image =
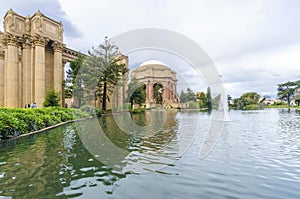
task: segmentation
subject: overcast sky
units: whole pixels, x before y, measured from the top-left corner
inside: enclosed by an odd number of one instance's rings
[[[104,36],[112,37],[123,32],[141,28],[160,28],[172,30],[185,35],[199,44],[213,61],[222,77],[227,92],[234,97],[238,97],[243,93],[250,91],[255,91],[262,95],[276,96],[277,83],[300,80],[300,1],[296,0],[189,0],[182,1],[168,0],[99,0],[95,1],[81,0],[0,0],[0,16],[4,16],[9,8],[24,16],[32,15],[38,10],[57,21],[62,21],[64,25],[64,42],[70,48],[86,53],[92,46],[96,46],[103,41]],[[202,86],[195,84],[198,80],[193,80],[190,86],[196,90]],[[157,58],[150,55],[149,59]],[[3,26],[0,30],[3,31]]]

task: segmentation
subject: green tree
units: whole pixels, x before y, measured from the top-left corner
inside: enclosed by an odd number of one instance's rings
[[[180,102],[184,103],[187,102],[192,102],[190,101],[196,102],[196,96],[193,90],[189,88],[187,88],[186,92],[181,91],[180,100]]]
[[[234,102],[233,107],[236,107],[238,109],[247,109],[250,105],[252,108],[250,109],[255,109],[259,108],[260,100],[260,95],[256,92],[248,92],[243,94],[238,98],[234,99],[233,102]]]
[[[102,105],[101,104],[102,110],[106,110],[107,106],[107,101],[111,101],[109,97],[114,88],[117,83],[128,71],[128,70],[122,62],[123,58],[119,51],[117,46],[106,36],[104,42],[96,48],[92,48],[92,50],[88,52],[88,56],[89,55],[85,61],[84,66],[85,68],[83,72],[84,76],[83,78],[86,92],[85,96],[90,100],[95,98],[100,97]]]
[[[244,99],[250,102],[248,103],[250,104],[258,104],[260,97],[260,95],[256,92],[248,92],[246,93],[245,93],[239,98]]]
[[[300,81],[292,82],[288,81],[288,82],[281,84],[276,85],[278,86],[277,90],[278,92],[277,94],[278,98],[282,100],[287,102],[290,107],[291,100],[294,98],[294,93],[296,90],[296,89],[300,87]]]
[[[72,98],[73,96],[76,106],[80,107],[81,106],[84,93],[83,90],[83,83],[84,85],[83,79],[80,72],[80,75],[79,72],[82,67],[84,62],[84,58],[83,55],[81,55],[74,60],[75,61],[70,62],[70,69],[66,70],[67,76],[65,84],[65,97],[70,98]]]
[[[212,109],[212,101],[211,90],[209,86],[207,89],[206,100],[208,111],[211,111]]]
[[[163,102],[163,90],[164,90],[162,86],[163,85],[158,84],[154,84],[153,89],[153,97],[155,100],[157,105],[158,104],[162,104]]]
[[[296,106],[300,106],[300,88],[298,88],[295,92],[295,96],[294,96],[296,104],[298,105]]]
[[[143,105],[141,104],[145,103],[146,99],[145,85],[143,84],[138,82],[136,78],[133,78],[130,82],[128,86],[128,100],[132,108],[134,103],[138,104],[139,105]]]
[[[45,100],[43,104],[44,107],[56,106],[60,106],[60,93],[54,90],[56,89],[52,88],[48,90],[46,95]]]
[[[199,105],[199,108],[207,108],[207,103],[206,94],[204,92],[200,92],[197,97]]]

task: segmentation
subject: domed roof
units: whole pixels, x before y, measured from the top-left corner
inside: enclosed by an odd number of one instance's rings
[[[152,65],[160,65],[167,66],[167,65],[160,61],[156,60],[149,60],[144,62],[139,66]]]

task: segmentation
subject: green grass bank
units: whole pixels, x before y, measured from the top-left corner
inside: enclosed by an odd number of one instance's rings
[[[49,107],[45,108],[0,108],[0,140],[8,139],[35,131],[55,125],[60,123],[74,120],[84,118],[90,117],[90,114],[77,109],[66,108],[56,107]]]

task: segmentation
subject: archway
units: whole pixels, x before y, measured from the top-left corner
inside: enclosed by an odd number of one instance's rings
[[[153,86],[153,97],[155,104],[159,104],[162,105],[163,103],[163,97],[164,89],[162,85],[163,84],[157,83],[156,82]]]

